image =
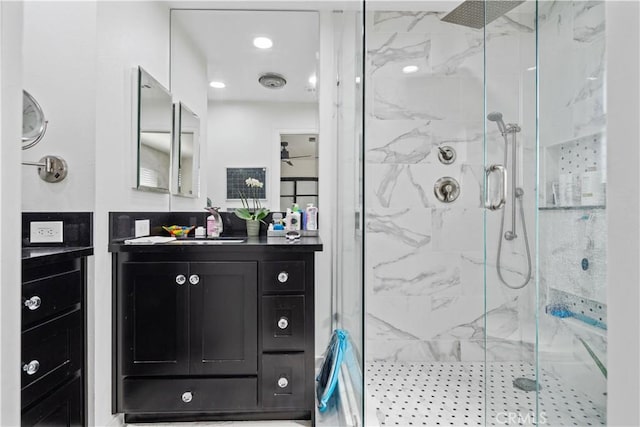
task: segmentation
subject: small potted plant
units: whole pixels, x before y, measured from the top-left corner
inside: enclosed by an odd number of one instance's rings
[[[243,207],[235,209],[234,213],[238,217],[246,221],[247,232],[247,236],[252,237],[258,236],[261,222],[265,224],[264,219],[269,213],[269,209],[262,207],[257,194],[258,188],[263,188],[264,184],[258,180],[253,178],[247,178],[245,181],[247,188],[248,186],[247,192],[239,191],[240,197]]]

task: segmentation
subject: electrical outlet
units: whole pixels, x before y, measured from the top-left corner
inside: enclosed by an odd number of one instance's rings
[[[63,243],[63,221],[35,221],[30,223],[30,243]]]
[[[135,223],[135,237],[138,237],[149,236],[150,232],[150,220],[136,220]]]

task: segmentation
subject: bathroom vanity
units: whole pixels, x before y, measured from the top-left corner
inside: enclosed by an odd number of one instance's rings
[[[314,411],[314,252],[323,250],[319,238],[306,238],[291,244],[283,238],[239,238],[229,241],[206,242],[189,239],[160,244],[128,245],[120,238],[112,238],[110,248],[113,258],[113,412],[125,413],[125,421],[192,420],[312,419]]]
[[[25,213],[23,217],[22,279],[21,394],[21,426],[50,425],[80,426],[87,425],[86,412],[86,314],[87,257],[93,254],[91,234],[91,213],[67,213],[63,214]],[[63,225],[63,241],[55,243],[31,243],[29,237],[29,224],[33,221],[61,221]]]

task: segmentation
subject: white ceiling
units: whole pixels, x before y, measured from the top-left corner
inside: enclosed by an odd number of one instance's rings
[[[260,11],[238,10],[186,10],[172,9],[172,25],[180,25],[197,48],[206,57],[209,80],[223,81],[227,87],[223,89],[208,88],[209,100],[227,101],[316,102],[317,96],[307,79],[316,72],[319,43],[318,13],[313,11]],[[278,73],[286,78],[288,84],[280,89],[270,89],[262,87],[258,82],[259,76],[268,72]],[[265,35],[273,40],[273,47],[269,49],[259,49],[253,46],[253,38]]]

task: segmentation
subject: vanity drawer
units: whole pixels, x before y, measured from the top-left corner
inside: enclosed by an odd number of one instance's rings
[[[121,411],[129,413],[141,413],[150,412],[157,413],[180,412],[201,412],[251,410],[257,409],[257,377],[246,377],[244,378],[208,378],[152,379],[124,379],[123,384],[123,398]]]
[[[21,422],[21,427],[42,426],[82,426],[86,424],[83,421],[84,414],[83,409],[83,384],[82,377],[78,374],[46,397],[22,413]]]
[[[23,332],[22,337],[21,373],[22,395],[22,407],[27,406],[39,397],[47,393],[82,368],[83,346],[82,338],[83,334],[83,322],[81,311],[77,310],[64,316],[49,321],[39,326]]]
[[[305,296],[264,296],[262,300],[263,318],[262,326],[263,348],[264,351],[288,351],[305,350]]]
[[[264,354],[262,357],[262,381],[261,388],[263,407],[270,409],[297,409],[304,408],[306,399],[305,392],[305,353],[298,353],[296,354]]]
[[[25,282],[22,287],[22,323],[23,327],[31,325],[41,320],[69,310],[81,302],[82,294],[82,278],[80,269],[46,277],[41,279]]]
[[[263,286],[263,292],[267,294],[272,293],[304,292],[305,288],[305,261],[269,261],[261,263],[261,274]]]

